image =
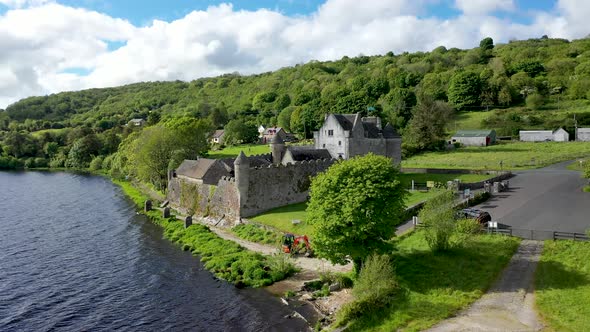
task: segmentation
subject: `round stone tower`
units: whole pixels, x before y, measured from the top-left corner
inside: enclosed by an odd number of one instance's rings
[[[272,155],[272,160],[273,164],[280,164],[284,155],[286,151],[285,143],[281,137],[277,134],[275,135],[274,135],[270,142],[270,146]]]
[[[239,194],[239,205],[241,210],[243,203],[247,202],[247,198],[249,183],[249,174],[250,164],[248,159],[242,150],[239,155],[234,162],[234,167],[235,181]]]

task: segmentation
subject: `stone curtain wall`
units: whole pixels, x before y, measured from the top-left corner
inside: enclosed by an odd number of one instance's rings
[[[249,181],[247,195],[246,197],[241,197],[241,217],[249,217],[279,207],[291,204],[303,202],[307,200],[309,187],[313,176],[328,169],[336,160],[318,160],[316,161],[303,161],[295,164],[281,165],[272,165],[267,167],[253,168],[249,168]]]
[[[198,216],[205,216],[220,217],[224,215],[229,218],[236,219],[239,215],[239,205],[238,192],[236,187],[234,178],[222,177],[217,186],[213,185],[203,184],[189,178],[181,177],[176,177],[169,180],[167,198],[172,206],[177,209],[180,213],[186,214],[191,210]]]
[[[239,193],[236,186],[235,178],[223,177],[219,182],[214,193],[211,196],[209,203],[209,215],[219,217],[224,215],[228,218],[236,219],[239,218]]]

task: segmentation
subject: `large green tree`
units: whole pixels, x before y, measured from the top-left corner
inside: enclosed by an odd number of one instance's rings
[[[446,103],[442,101],[436,101],[429,98],[425,98],[413,109],[413,116],[403,134],[405,151],[410,154],[424,150],[434,149],[441,145],[440,143],[444,141],[446,134],[445,129],[453,113],[451,107]]]
[[[448,91],[448,99],[451,104],[458,109],[462,109],[471,106],[475,106],[480,104],[480,97],[482,84],[479,75],[476,73],[468,71],[462,71],[455,74],[451,79]]]
[[[338,162],[312,180],[310,194],[311,198],[307,209],[308,221],[315,228],[312,235],[315,254],[334,263],[345,263],[350,257],[358,271],[368,254],[387,248],[387,243],[395,235],[395,226],[400,222],[405,210],[404,200],[407,194],[399,179],[400,172],[390,158],[369,154],[364,156]]]
[[[242,143],[254,143],[258,138],[258,132],[256,126],[252,124],[249,124],[242,120],[237,119],[235,120],[231,120],[225,127],[224,140],[226,144],[230,145]]]

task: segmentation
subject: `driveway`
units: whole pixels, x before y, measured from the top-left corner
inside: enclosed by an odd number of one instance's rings
[[[583,193],[582,189],[588,180],[582,178],[579,172],[567,170],[566,167],[570,162],[556,164],[542,169],[514,172],[516,176],[510,179],[510,188],[508,192],[503,192],[477,207],[490,213],[494,221],[509,225],[514,228],[541,231],[556,231],[584,233],[586,229],[590,228],[590,193]]]

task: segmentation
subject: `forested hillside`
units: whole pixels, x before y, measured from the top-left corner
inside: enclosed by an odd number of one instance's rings
[[[590,95],[590,39],[574,40],[550,39],[545,37],[496,45],[491,38],[482,39],[479,47],[470,50],[450,49],[440,46],[432,51],[374,56],[345,57],[336,61],[321,62],[315,61],[258,75],[244,76],[237,73],[185,82],[158,82],[138,83],[120,87],[59,93],[47,96],[26,98],[7,107],[0,115],[0,128],[4,155],[20,158],[43,158],[50,162],[58,152],[67,157],[75,141],[91,134],[97,136],[101,144],[92,150],[92,156],[112,154],[117,147],[104,148],[106,136],[110,135],[111,145],[126,138],[132,130],[123,126],[132,118],[145,118],[151,126],[180,116],[206,120],[211,129],[222,128],[231,120],[250,126],[277,124],[306,137],[320,125],[325,113],[377,113],[396,126],[403,135],[406,154],[436,148],[449,129],[448,120],[461,114],[492,109],[506,109],[486,118],[484,124],[500,130],[499,135],[514,135],[519,129],[543,126],[574,126],[568,115],[551,116],[545,111],[577,107],[579,125],[590,124],[590,117],[585,115]],[[53,154],[45,150],[48,143],[55,143]],[[16,147],[13,143],[18,135],[23,143]]]

